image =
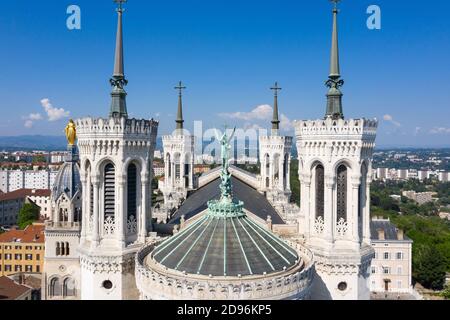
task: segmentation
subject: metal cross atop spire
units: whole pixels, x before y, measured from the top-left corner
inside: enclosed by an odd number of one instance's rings
[[[179,91],[178,109],[177,114],[176,124],[176,128],[178,131],[180,134],[184,127],[183,110],[183,105],[182,100],[183,90],[187,89],[186,88],[183,84],[181,80],[178,85],[174,88]]]
[[[177,90],[179,90],[179,96],[182,96],[183,92],[183,90],[187,89],[187,87],[183,85],[182,81],[180,81],[178,85],[174,88]]]
[[[271,89],[272,90],[273,90],[275,94],[275,96],[278,96],[278,92],[282,90],[282,88],[278,86],[278,82],[275,82],[274,88],[273,86]]]
[[[278,100],[278,94],[282,89],[282,88],[278,86],[278,82],[275,82],[275,85],[270,89],[274,91],[274,104],[273,111],[272,128],[272,135],[276,136],[278,134],[280,123],[279,117]]]
[[[334,8],[337,9],[337,7],[338,3],[342,0],[330,0],[333,4],[334,2]]]
[[[127,0],[114,0],[114,2],[118,4],[118,8],[117,10],[121,12],[125,11],[124,10],[123,7],[123,4],[127,2]]]

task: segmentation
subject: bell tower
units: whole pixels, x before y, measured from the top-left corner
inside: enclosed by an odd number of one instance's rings
[[[290,176],[291,154],[293,139],[292,137],[284,136],[280,136],[280,126],[278,102],[279,91],[282,90],[277,81],[274,86],[270,89],[274,91],[274,103],[271,135],[265,136],[260,136],[259,141],[260,150],[261,178],[261,182],[260,191],[265,192],[268,199],[274,204],[289,204],[291,194],[290,181]]]
[[[344,119],[341,87],[345,84],[340,75],[338,40],[338,0],[333,0],[333,24],[330,74],[326,84],[328,88],[326,114],[324,119],[312,121],[296,121],[297,148],[299,155],[299,172],[301,187],[301,209],[299,225],[307,243],[315,255],[317,275],[314,284],[313,299],[354,300],[370,299],[368,279],[369,269],[374,252],[370,244],[370,188],[372,173],[372,158],[378,124],[377,120],[357,119]]]
[[[163,136],[164,161],[165,165],[165,173],[164,182],[161,189],[164,196],[164,206],[168,209],[178,208],[187,197],[189,191],[194,189],[196,185],[194,178],[194,172],[195,140],[194,136],[190,135],[184,130],[183,107],[183,92],[186,88],[181,81],[175,88],[178,92],[178,109],[176,123],[176,129],[172,135]]]
[[[125,85],[129,82],[125,79],[123,49],[123,29],[122,20],[124,11],[123,5],[127,0],[116,0],[117,4],[118,24],[114,72],[111,82],[112,88],[109,118],[84,118],[76,121],[78,133],[78,145],[80,153],[81,178],[83,194],[83,214],[80,246],[81,278],[81,299],[86,300],[124,300],[139,298],[134,278],[134,260],[136,252],[144,244],[152,229],[151,198],[152,165],[158,126],[158,122],[151,120],[130,119],[127,114]]]

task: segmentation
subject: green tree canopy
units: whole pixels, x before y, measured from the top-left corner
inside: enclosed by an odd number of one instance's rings
[[[28,226],[39,220],[40,216],[40,207],[32,203],[25,203],[21,209],[18,215],[18,221],[17,223],[20,229],[24,229]]]
[[[443,289],[445,283],[446,269],[445,257],[442,254],[435,246],[421,246],[416,250],[417,254],[413,258],[413,277],[420,283],[425,287],[431,289],[435,290],[439,290]]]

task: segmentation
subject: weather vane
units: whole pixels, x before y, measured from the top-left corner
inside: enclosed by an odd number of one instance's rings
[[[278,81],[277,83],[276,81],[274,86],[275,87],[269,88],[275,92],[275,96],[278,96],[278,92],[282,90],[282,88],[278,86]]]
[[[179,96],[182,96],[183,90],[187,89],[187,87],[183,85],[182,81],[180,81],[178,85],[174,88],[177,90],[179,90]]]

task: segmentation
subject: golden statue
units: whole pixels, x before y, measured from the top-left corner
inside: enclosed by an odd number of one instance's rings
[[[72,146],[74,145],[77,137],[76,127],[74,121],[71,119],[65,129],[65,132],[67,139],[69,145]]]

